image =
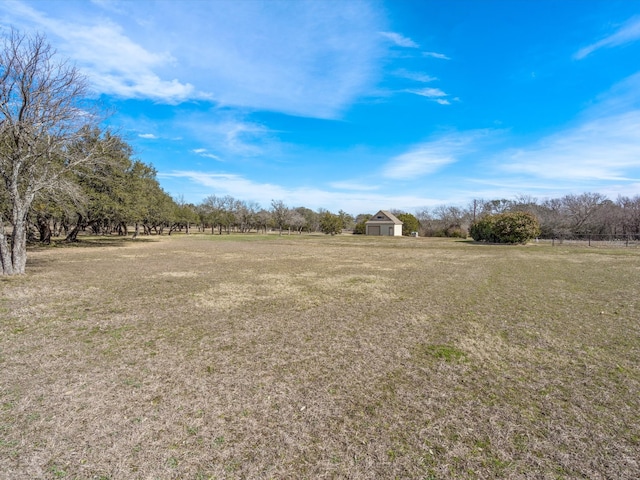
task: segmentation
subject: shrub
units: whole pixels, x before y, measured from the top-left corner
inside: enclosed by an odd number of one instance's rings
[[[409,236],[412,232],[416,231],[420,231],[420,223],[417,218],[413,215],[408,213],[404,213],[400,214],[395,215],[399,220],[403,222],[402,229],[402,236]]]
[[[329,212],[324,212],[320,217],[320,229],[323,233],[333,235],[341,233],[343,226],[343,222],[341,218],[337,215]]]
[[[475,222],[470,226],[469,233],[474,241],[497,242],[497,239],[493,231],[494,216],[487,216]]]
[[[445,236],[453,238],[460,238],[464,239],[468,236],[466,232],[463,228],[455,226],[457,227],[450,227],[445,230]]]
[[[520,243],[524,243],[540,235],[540,228],[538,220],[532,214],[525,212],[513,212],[487,216],[472,224],[469,234],[475,241],[479,241],[497,243],[508,243],[513,244]]]
[[[359,222],[361,223],[356,223],[356,224],[353,230],[353,234],[362,234],[362,235],[366,234],[366,227],[365,222]]]

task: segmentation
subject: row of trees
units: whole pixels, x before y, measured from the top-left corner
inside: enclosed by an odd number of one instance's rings
[[[265,232],[272,229],[288,233],[319,232],[333,235],[347,230],[357,234],[365,234],[365,223],[372,215],[364,213],[354,217],[341,210],[336,214],[326,210],[314,211],[305,207],[289,207],[281,200],[273,200],[267,209],[256,202],[240,200],[228,195],[222,196],[211,195],[198,204],[185,203],[183,199],[173,199],[158,185],[153,168],[138,161],[130,160],[130,148],[123,141],[114,142],[111,138],[111,160],[91,169],[85,168],[78,173],[76,181],[84,188],[80,197],[58,195],[53,198],[43,198],[35,202],[28,218],[32,239],[47,243],[52,235],[66,235],[67,240],[75,240],[78,231],[87,230],[95,234],[127,234],[131,225],[145,234],[171,233],[177,230],[189,232],[192,228],[217,234]],[[513,200],[475,200],[465,209],[454,206],[439,206],[431,210],[422,209],[413,214],[396,210],[391,210],[403,223],[403,235],[416,231],[422,236],[467,237],[472,225],[487,217],[506,213],[525,212],[534,216],[540,225],[539,236],[544,238],[581,234],[640,234],[640,197],[620,197],[614,202],[599,194],[586,193],[538,202],[530,197]]]
[[[0,275],[20,274],[25,272],[28,239],[38,236],[40,241],[48,242],[52,235],[64,234],[69,241],[74,241],[81,230],[91,229],[95,233],[118,231],[127,234],[127,225],[135,225],[136,233],[141,225],[146,231],[159,231],[176,222],[171,219],[190,211],[177,204],[157,183],[155,169],[131,158],[131,148],[118,136],[101,128],[102,120],[101,111],[91,99],[87,81],[74,66],[59,58],[41,35],[28,36],[12,30],[2,38],[0,53]]]
[[[184,205],[184,209],[190,212],[189,216],[192,224],[202,231],[210,229],[211,233],[226,234],[233,232],[245,233],[253,231],[266,233],[270,229],[276,229],[281,233],[306,233],[320,232],[328,234],[336,234],[353,227],[354,221],[352,216],[343,211],[335,214],[326,210],[321,210],[317,212],[305,207],[290,208],[281,200],[272,200],[270,207],[266,209],[256,202],[249,202],[237,199],[231,196],[221,196],[211,195],[197,205]],[[174,225],[181,230],[189,227],[183,222],[187,215],[182,215],[181,219],[174,220]]]
[[[519,196],[514,199],[474,200],[465,208],[454,206],[440,206],[433,209],[423,209],[415,213],[420,223],[422,236],[466,236],[471,225],[486,216],[505,213],[524,212],[532,214],[540,224],[540,236],[544,238],[577,235],[615,235],[640,234],[640,194],[633,197],[621,196],[614,200],[609,199],[604,195],[597,193],[568,194],[559,198],[540,200],[529,196]]]

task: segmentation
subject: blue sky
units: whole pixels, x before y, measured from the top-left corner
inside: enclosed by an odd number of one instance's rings
[[[115,111],[108,123],[134,147],[137,158],[156,167],[160,184],[172,195],[197,204],[207,195],[229,195],[269,207],[272,199],[298,206],[357,214],[392,208],[411,212],[444,204],[466,206],[473,198],[492,199],[529,195],[541,200],[571,193],[598,192],[612,198],[640,195],[640,0],[410,0],[374,1],[326,0],[216,1],[0,0],[0,26],[44,33],[60,54],[71,59],[88,77],[96,95]]]

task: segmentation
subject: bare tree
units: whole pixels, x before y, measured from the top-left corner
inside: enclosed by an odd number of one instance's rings
[[[224,227],[227,223],[228,215],[228,211],[227,207],[233,202],[233,198],[229,196],[219,197],[215,195],[211,195],[204,199],[202,204],[207,213],[207,218],[211,225],[211,233],[213,234],[217,226],[220,236]]]
[[[271,200],[271,209],[272,219],[275,225],[279,230],[279,235],[282,235],[282,231],[285,227],[289,226],[290,216],[290,210],[285,204],[282,200]]]
[[[623,233],[632,234],[640,234],[640,195],[636,195],[634,198],[626,197],[619,197],[616,202],[620,211],[620,220]]]
[[[306,219],[301,213],[296,210],[292,210],[290,213],[289,223],[291,227],[295,229],[300,235],[303,229],[306,224]]]
[[[266,235],[268,227],[271,222],[272,217],[271,212],[264,209],[260,209],[256,214],[254,218],[255,225],[257,232],[263,231]]]
[[[507,199],[495,199],[484,202],[482,206],[482,214],[489,215],[493,215],[507,212],[512,206],[512,202]]]
[[[566,214],[570,222],[570,227],[573,233],[592,233],[596,227],[594,221],[606,198],[604,195],[597,193],[591,193],[587,192],[579,195],[570,194],[562,198],[562,201],[566,210]]]
[[[82,165],[98,159],[101,153],[94,148],[76,148],[85,132],[96,123],[96,119],[87,108],[87,82],[75,67],[57,59],[56,53],[42,35],[23,35],[13,29],[2,39],[0,54],[0,180],[0,198],[6,197],[6,209],[0,212],[0,275],[24,274],[26,265],[27,216],[34,200],[45,193],[75,190],[69,174]],[[105,146],[101,141],[94,145],[100,148]]]

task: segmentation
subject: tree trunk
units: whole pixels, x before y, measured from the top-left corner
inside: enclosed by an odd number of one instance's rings
[[[49,219],[40,215],[37,220],[38,224],[38,228],[40,239],[39,237],[39,241],[44,244],[50,244],[51,242],[52,231],[50,225]]]
[[[2,263],[2,275],[9,275],[24,274],[26,269],[27,253],[26,247],[27,239],[27,214],[34,197],[30,195],[20,201],[14,199],[12,211],[12,232],[9,240],[6,233],[4,221],[0,217],[0,260]],[[16,199],[19,196],[15,195]]]
[[[13,266],[11,258],[11,252],[9,243],[5,231],[4,224],[0,217],[0,274],[5,275],[13,275]]]
[[[81,228],[81,225],[83,220],[83,216],[80,214],[78,214],[78,219],[76,224],[72,230],[67,234],[65,241],[68,242],[77,242],[77,236]]]
[[[16,222],[13,229],[11,247],[11,259],[13,270],[13,274],[24,274],[26,269],[27,252],[26,249],[26,228],[27,224],[25,220],[21,222]]]

